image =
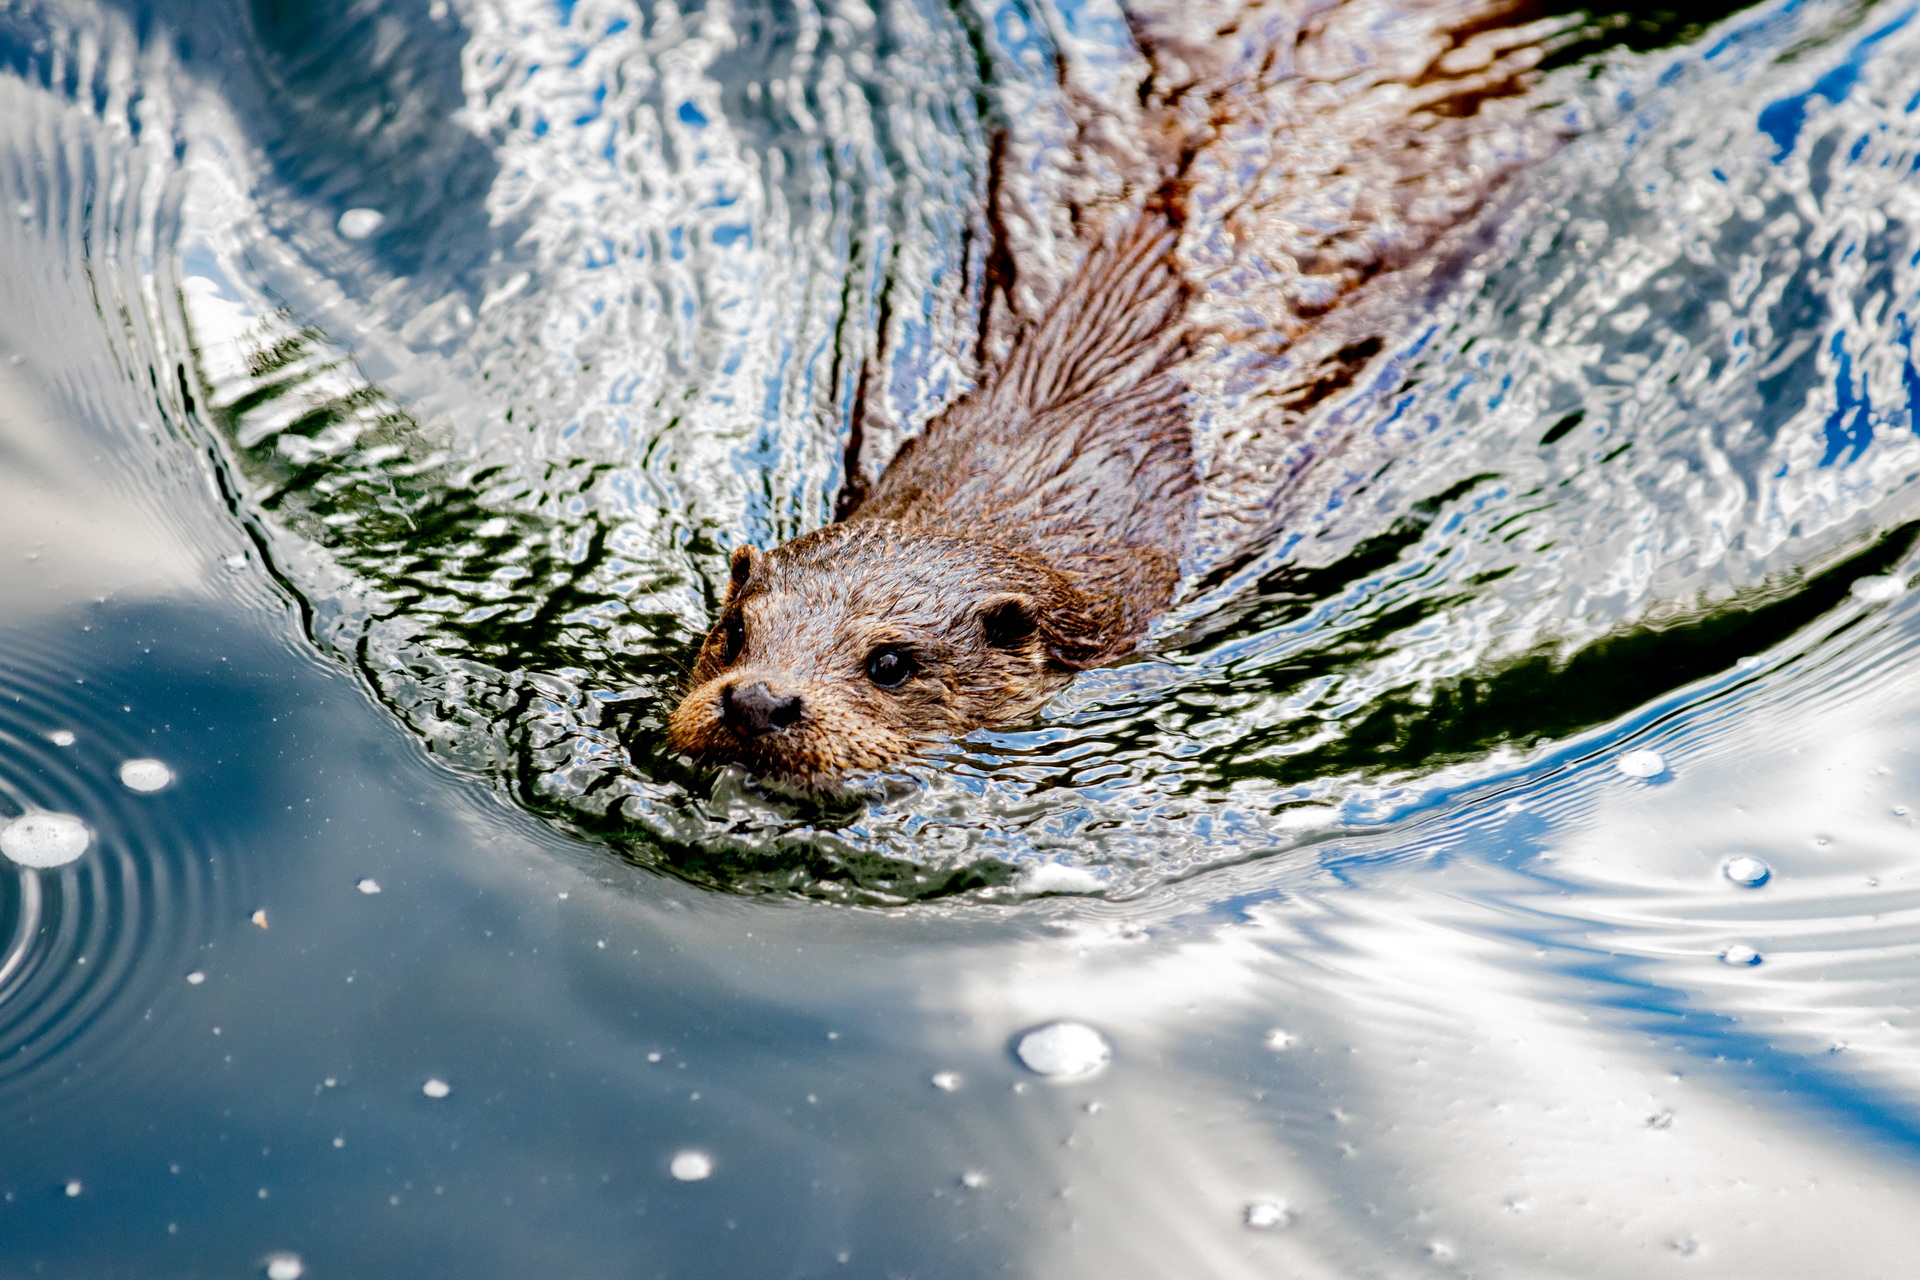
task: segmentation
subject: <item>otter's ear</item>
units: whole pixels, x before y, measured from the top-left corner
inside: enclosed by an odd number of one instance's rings
[[[734,549],[729,559],[730,580],[726,599],[730,602],[734,596],[749,580],[760,554],[756,548],[743,544]]]
[[[990,598],[983,606],[979,616],[983,636],[987,644],[995,648],[1012,649],[1023,647],[1039,628],[1033,603],[1029,598],[1019,595],[999,595]]]
[[[1036,634],[1052,665],[1071,670],[1083,670],[1096,664],[1104,650],[1098,623],[1087,608],[1085,599],[1076,592],[1038,604],[1029,597],[1017,595],[998,596],[989,601],[981,615],[983,629],[988,643],[1003,649],[1023,648]]]

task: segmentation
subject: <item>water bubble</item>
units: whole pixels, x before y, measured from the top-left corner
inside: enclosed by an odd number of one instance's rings
[[[1020,1038],[1015,1051],[1022,1063],[1037,1074],[1060,1079],[1070,1079],[1088,1076],[1102,1069],[1111,1059],[1111,1047],[1099,1032],[1084,1024],[1069,1022],[1055,1022],[1029,1031]]]
[[[341,214],[336,224],[340,235],[351,240],[362,240],[373,234],[385,222],[385,215],[378,210],[363,207],[349,209]]]
[[[987,1185],[989,1178],[983,1171],[975,1170],[968,1170],[963,1172],[960,1180],[962,1185],[970,1189],[978,1189]]]
[[[712,1158],[705,1153],[695,1150],[686,1150],[675,1154],[669,1163],[669,1172],[674,1179],[685,1182],[704,1180],[712,1175],[714,1165]]]
[[[204,972],[196,970],[188,973],[185,980],[191,985],[199,985],[205,983],[206,977]]]
[[[1849,588],[1851,595],[1863,601],[1878,602],[1894,599],[1904,593],[1906,586],[1903,579],[1897,576],[1871,575],[1856,579]]]
[[[1767,863],[1760,859],[1749,855],[1738,855],[1727,860],[1723,866],[1723,873],[1728,880],[1742,887],[1757,888],[1767,883],[1771,875],[1771,870]]]
[[[1273,1051],[1283,1051],[1290,1047],[1295,1041],[1295,1037],[1290,1033],[1282,1029],[1274,1028],[1269,1031],[1264,1040],[1265,1047]]]
[[[72,746],[76,740],[76,735],[71,731],[62,729],[53,731],[47,734],[48,740],[57,746],[63,747]]]
[[[1660,753],[1643,749],[1624,754],[1615,760],[1614,767],[1625,776],[1644,779],[1658,776],[1666,771],[1666,764]]]
[[[130,790],[141,793],[152,793],[164,789],[174,780],[173,772],[164,762],[149,758],[127,760],[119,768],[119,779]]]
[[[70,1198],[77,1197],[82,1194],[83,1189],[83,1185],[80,1180],[74,1179],[68,1181],[65,1185],[64,1190],[66,1195]]]
[[[1264,1230],[1285,1226],[1291,1220],[1291,1213],[1284,1201],[1268,1199],[1249,1202],[1244,1211],[1244,1222],[1250,1228]]]
[[[963,1082],[962,1078],[958,1073],[950,1071],[942,1071],[934,1074],[931,1078],[931,1082],[935,1088],[948,1092],[958,1091]]]
[[[65,865],[78,859],[88,848],[91,838],[87,828],[77,817],[61,813],[41,812],[24,815],[0,829],[0,851],[13,861],[26,867],[49,868]]]
[[[298,1255],[290,1252],[282,1252],[269,1255],[265,1262],[265,1273],[269,1280],[300,1280],[304,1273],[304,1264]]]
[[[436,1099],[443,1099],[449,1096],[451,1091],[449,1083],[436,1077],[427,1080],[422,1087],[423,1094],[429,1098]]]
[[[1723,963],[1734,966],[1756,966],[1763,962],[1762,954],[1750,946],[1735,943],[1730,945],[1720,952],[1719,958]]]
[[[356,882],[356,889],[364,895],[374,895],[381,893],[381,887],[377,881],[369,876]]]

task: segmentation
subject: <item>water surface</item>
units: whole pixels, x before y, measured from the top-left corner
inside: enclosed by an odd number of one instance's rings
[[[736,539],[772,543],[830,518],[861,370],[887,337],[867,446],[882,453],[966,382],[984,161],[995,132],[1058,127],[1057,52],[1092,78],[1131,59],[1125,28],[1102,6],[634,7],[623,4],[119,5],[58,2],[0,8],[0,601],[0,812],[74,814],[91,834],[77,861],[0,875],[0,1271],[61,1276],[256,1274],[286,1250],[312,1275],[1647,1275],[1675,1267],[1765,1276],[1905,1274],[1916,1186],[1914,740],[1915,307],[1920,22],[1901,5],[1780,4],[1587,31],[1554,59],[1552,99],[1579,135],[1508,190],[1477,256],[1326,414],[1377,441],[1377,460],[1298,503],[1259,556],[1202,566],[1148,659],[1083,678],[1030,730],[973,737],[925,769],[828,807],[797,805],[672,758],[658,727]],[[1095,1027],[1113,1060],[1086,1079],[1050,1081],[1021,1065],[1018,1036],[1057,1018]],[[120,766],[151,757],[172,771],[162,790],[129,789]],[[1755,888],[1727,876],[1738,857],[1766,863]],[[706,1179],[673,1176],[684,1152],[709,1157]]]

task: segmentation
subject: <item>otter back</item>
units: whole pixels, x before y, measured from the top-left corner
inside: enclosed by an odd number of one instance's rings
[[[1098,248],[1042,320],[1019,335],[1006,361],[991,369],[978,387],[908,442],[849,521],[880,520],[1032,548],[1113,609],[1114,628],[1102,651],[1124,653],[1168,603],[1176,586],[1198,498],[1188,389],[1175,369],[1187,351],[1180,318],[1190,292],[1172,257],[1178,230],[1164,207],[1145,211],[1123,236]]]

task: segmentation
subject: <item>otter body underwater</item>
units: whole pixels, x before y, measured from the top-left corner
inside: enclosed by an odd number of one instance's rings
[[[863,496],[854,469],[841,520],[767,551],[736,547],[719,616],[699,651],[688,690],[667,724],[673,747],[705,763],[735,762],[761,778],[811,790],[910,761],[930,744],[978,728],[1025,723],[1079,671],[1127,658],[1175,598],[1205,499],[1267,510],[1298,470],[1276,462],[1308,413],[1380,349],[1390,282],[1430,270],[1506,176],[1542,150],[1530,75],[1553,24],[1517,25],[1508,3],[1289,2],[1128,12],[1144,58],[1137,110],[1120,119],[1109,105],[1082,105],[1072,162],[1100,176],[1073,189],[1068,224],[1082,245],[1077,266],[1055,288],[1023,279],[1005,228],[1047,213],[1019,207],[997,175],[987,197],[998,266],[988,272],[976,385],[907,442]],[[1194,427],[1200,399],[1223,365],[1263,388],[1274,409],[1249,434],[1281,449],[1213,448],[1203,466]]]

